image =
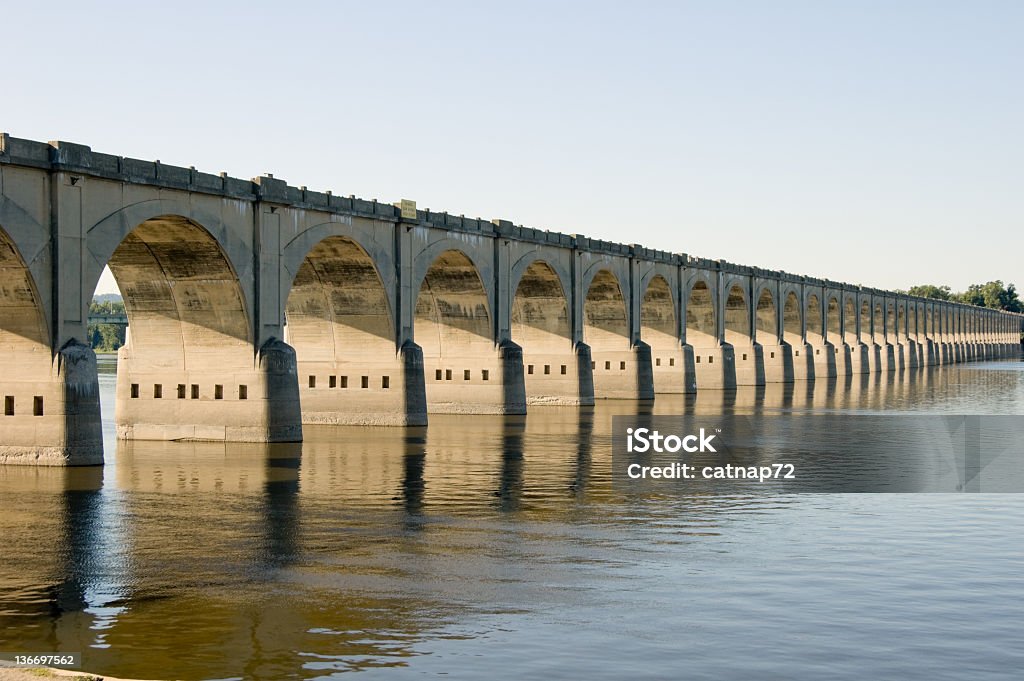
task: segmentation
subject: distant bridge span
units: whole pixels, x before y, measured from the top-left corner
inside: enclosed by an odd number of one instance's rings
[[[657,394],[914,370],[931,365],[1005,356],[1018,350],[1021,316],[730,263],[476,219],[311,191],[265,175],[251,180],[93,152],[89,147],[64,142],[42,143],[1,135],[0,141],[0,387],[6,409],[0,419],[0,462],[61,465],[102,463],[102,446],[95,355],[85,343],[89,304],[104,266],[110,267],[123,294],[129,325],[127,342],[119,354],[116,416],[119,438],[297,441],[304,423],[411,425],[426,423],[428,412],[514,414],[551,404],[592,404],[595,398],[652,399]]]

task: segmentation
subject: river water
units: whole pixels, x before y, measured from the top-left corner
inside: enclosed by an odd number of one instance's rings
[[[114,367],[105,363],[101,379],[108,465],[71,471],[0,466],[0,652],[81,652],[88,672],[143,679],[236,679],[385,678],[440,675],[466,679],[575,678],[802,679],[1019,679],[1024,661],[1024,496],[1020,494],[777,494],[624,495],[611,484],[611,423],[613,415],[838,412],[1024,414],[1024,362],[956,365],[842,383],[657,398],[654,407],[611,400],[592,409],[536,408],[525,418],[432,416],[428,429],[306,428],[304,444],[271,446],[199,443],[116,442],[113,425]]]

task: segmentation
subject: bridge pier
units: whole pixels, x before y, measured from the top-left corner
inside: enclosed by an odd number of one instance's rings
[[[828,341],[824,341],[808,347],[808,353],[813,359],[813,372],[815,379],[824,378],[834,378],[839,375],[838,368],[838,350],[835,345]]]
[[[756,342],[750,345],[742,345],[733,347],[733,365],[735,369],[735,386],[762,386],[766,384],[769,371],[778,373],[782,360],[782,353],[777,346],[771,346],[767,348]]]
[[[67,344],[51,359],[49,352],[22,352],[11,350],[4,359],[0,390],[3,394],[2,437],[0,444],[0,463],[51,466],[81,466],[103,464],[102,434],[95,353],[88,347],[73,340]]]
[[[682,344],[674,346],[671,353],[659,352],[657,357],[652,357],[652,368],[655,394],[684,394],[696,392],[695,379],[692,369],[687,372],[687,353],[689,353],[690,364],[692,367],[693,353],[693,348]]]
[[[591,367],[591,349],[586,343],[579,342],[571,352],[563,353],[539,353],[531,351],[528,357],[524,355],[526,400],[528,405],[581,405],[588,406],[594,404],[594,371]]]
[[[129,342],[119,350],[115,414],[118,438],[128,440],[195,440],[253,442],[296,442],[302,439],[295,351],[282,341],[270,340],[261,347],[254,364],[247,351],[211,354],[205,362],[193,356],[188,364],[173,355],[162,359],[151,354],[136,355],[129,334]]]
[[[816,378],[815,367],[815,363],[814,348],[808,343],[791,345],[791,349],[793,354],[793,379],[796,381],[812,381]]]
[[[916,369],[920,366],[919,357],[919,346],[916,340],[908,338],[905,345],[903,347],[906,364],[906,369]]]
[[[894,346],[890,343],[885,343],[879,346],[879,350],[881,363],[880,362],[881,371],[887,373],[892,373],[896,372],[898,368],[897,359]]]
[[[732,345],[724,343],[716,347],[701,347],[693,348],[694,372],[698,393],[703,390],[734,390],[737,386],[737,375],[735,351]],[[748,352],[748,362],[750,357]]]
[[[425,389],[428,413],[455,414],[496,414],[521,415],[526,413],[526,400],[522,349],[516,344],[507,340],[499,343],[494,352],[488,353],[475,352],[463,354],[456,352],[440,357],[429,357],[424,360]]]

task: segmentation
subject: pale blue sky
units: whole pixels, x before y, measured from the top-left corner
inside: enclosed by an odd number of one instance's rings
[[[388,201],[412,197],[422,207],[516,223],[888,288],[929,281],[955,287],[998,277],[1024,286],[1024,2],[517,2],[137,3],[28,3],[3,8],[1,129],[19,137],[80,141],[97,150],[247,177],[269,172],[294,184]]]

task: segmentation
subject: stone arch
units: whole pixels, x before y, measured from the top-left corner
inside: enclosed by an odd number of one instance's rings
[[[617,278],[609,269],[603,268],[594,274],[587,291],[584,304],[584,339],[593,351],[606,350],[629,350],[630,342],[626,302]]]
[[[662,275],[654,275],[648,283],[641,304],[641,336],[652,348],[656,346],[669,346],[674,348],[679,343],[674,299],[668,281]]]
[[[816,345],[820,345],[824,342],[825,332],[824,323],[821,303],[818,295],[811,293],[807,298],[805,315],[806,321],[806,329],[805,334],[809,343]]]
[[[768,288],[763,288],[758,299],[756,311],[756,327],[761,343],[765,344],[774,345],[778,336],[778,323],[777,310],[773,296]],[[765,334],[765,338],[761,338],[761,334]]]
[[[549,262],[539,259],[533,259],[520,276],[513,297],[511,312],[511,332],[513,341],[523,348],[524,353],[564,353],[571,347],[572,341],[569,307],[561,277]]]
[[[238,234],[219,216],[205,212],[187,201],[164,198],[145,201],[125,206],[102,219],[87,230],[88,257],[85,264],[83,295],[91,298],[105,266],[109,266],[115,252],[130,234],[144,224],[158,224],[165,219],[185,221],[201,229],[208,237],[205,242],[215,244],[223,259],[230,267],[237,282],[248,281],[252,278],[253,261],[251,247],[247,240],[248,235]],[[248,286],[240,286],[247,315],[252,308],[253,302]],[[245,220],[246,226],[251,230],[251,221]],[[89,301],[82,301],[87,306]]]
[[[50,341],[44,309],[32,275],[13,240],[0,224],[0,352],[6,357],[16,356],[23,362],[26,353],[35,353],[48,365],[50,358]]]
[[[670,284],[666,278],[660,274],[652,276],[647,284],[641,303],[641,339],[649,345],[652,358],[652,368],[655,392],[684,392],[683,356],[680,342],[675,302]]]
[[[468,267],[472,268],[474,277],[483,292],[489,319],[495,303],[493,280],[493,263],[488,258],[488,254],[492,254],[493,247],[489,239],[484,243],[478,241],[482,238],[471,235],[462,235],[466,238],[447,237],[433,242],[419,250],[414,258],[413,275],[411,282],[412,290],[422,293],[428,277],[432,273],[436,276],[439,271],[438,266],[442,257],[449,257],[453,254],[459,254],[460,265],[454,267],[468,275]],[[487,335],[493,338],[493,330]],[[441,265],[442,270],[447,265]]]
[[[571,272],[558,257],[550,258],[540,251],[535,250],[528,253],[511,265],[509,278],[512,285],[512,293],[518,290],[523,278],[528,270],[533,270],[535,264],[540,264],[547,268],[557,279],[561,294],[567,302],[570,298],[567,282],[572,281]]]
[[[415,306],[415,338],[423,351],[425,364],[475,350],[493,349],[493,333],[487,294],[480,273],[473,261],[462,250],[445,250],[436,257],[424,275]]]
[[[838,299],[834,296],[829,296],[825,314],[825,328],[828,335],[834,341],[843,342],[844,335],[842,331],[841,312]]]
[[[851,346],[857,345],[862,327],[858,316],[858,312],[854,298],[850,296],[845,299],[843,328],[844,334],[844,341]]]
[[[703,278],[698,278],[689,289],[686,310],[686,338],[689,345],[695,348],[714,348],[718,346],[718,333],[714,297],[711,288]]]
[[[147,219],[128,232],[111,254],[107,263],[122,293],[129,324],[128,343],[134,357],[144,354],[153,362],[180,361],[184,371],[205,364],[212,354],[221,355],[226,348],[252,348],[252,329],[239,277],[217,239],[203,226],[182,215],[164,215]],[[248,366],[252,364],[250,351]]]
[[[746,294],[739,284],[733,284],[728,290],[725,305],[724,326],[726,342],[735,346],[751,344],[752,340],[752,335],[750,327],[750,317]]]
[[[783,310],[783,335],[785,342],[792,346],[797,346],[803,344],[803,325],[801,305],[799,298],[795,291],[789,290],[786,295]]]

